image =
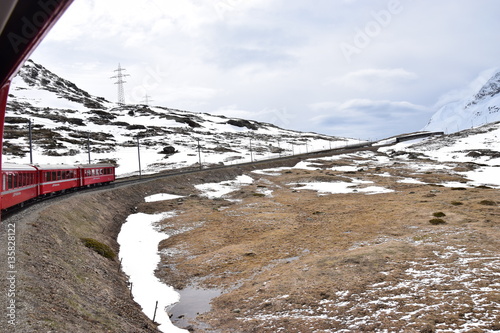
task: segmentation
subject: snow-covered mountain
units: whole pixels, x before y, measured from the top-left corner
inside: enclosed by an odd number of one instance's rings
[[[430,131],[443,131],[448,133],[462,130],[497,121],[500,121],[500,71],[498,71],[487,81],[477,93],[472,96],[468,96],[460,100],[446,104],[437,111],[432,117],[429,122],[423,130]]]
[[[143,172],[154,172],[160,170],[199,165],[200,155],[203,165],[223,163],[227,164],[331,148],[357,142],[357,140],[286,130],[267,123],[208,114],[183,111],[160,106],[136,105],[117,105],[101,97],[94,96],[30,60],[25,65],[13,81],[8,101],[4,137],[4,162],[29,163],[28,119],[32,119],[33,155],[33,164],[68,164],[89,163],[87,144],[89,144],[91,162],[112,162],[117,164],[119,176],[138,172],[138,141],[140,148],[141,168]],[[198,152],[198,142],[201,148]]]

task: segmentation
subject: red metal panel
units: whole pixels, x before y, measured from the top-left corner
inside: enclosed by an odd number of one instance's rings
[[[5,22],[4,28],[0,33],[0,64],[0,86],[2,86],[13,77],[21,65],[25,61],[67,8],[72,2],[72,0],[18,0]]]
[[[40,183],[40,195],[42,195],[57,192],[64,190],[65,190],[78,187],[78,179],[74,178],[76,179],[69,180],[65,180],[57,181],[50,182]]]
[[[3,137],[6,104],[10,83],[10,81],[24,61],[28,58],[31,53],[42,39],[69,6],[73,0],[19,0],[15,2],[4,2],[2,21],[0,24],[0,133],[0,173],[1,175]],[[8,9],[4,6],[8,3]]]
[[[38,181],[37,172],[35,168],[29,166],[17,165],[12,165],[8,166],[4,166],[4,170],[1,175],[1,183],[0,187],[1,191],[1,203],[0,205],[2,210],[19,204],[34,198],[38,196]]]
[[[95,184],[106,183],[111,182],[115,180],[115,167],[111,166],[101,166],[95,165],[97,166],[81,166],[81,170],[82,186],[86,186]],[[110,173],[103,172],[103,170],[109,170]]]
[[[78,169],[74,167],[62,168],[57,168],[53,166],[48,167],[38,167],[39,173],[39,194],[42,195],[74,188],[79,187]],[[63,176],[66,174],[71,173],[71,172],[75,173],[71,177]],[[45,174],[48,172],[52,175],[48,180]]]
[[[37,185],[30,185],[32,186],[20,188],[2,192],[1,207],[2,210],[17,205],[21,203],[37,197],[38,196]]]

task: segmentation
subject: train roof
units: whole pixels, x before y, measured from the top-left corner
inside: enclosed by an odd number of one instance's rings
[[[52,165],[44,164],[46,165],[41,164],[43,165],[35,165],[38,170],[71,170],[78,169],[78,166],[68,165],[62,165],[64,164],[56,165]]]
[[[115,165],[107,163],[102,163],[98,164],[86,164],[78,165],[78,167],[85,168],[91,168],[108,167],[115,167]]]
[[[2,170],[9,171],[25,171],[48,170],[73,170],[83,168],[83,169],[90,168],[114,167],[116,165],[103,163],[97,164],[71,165],[67,165],[59,164],[61,165],[43,164],[38,165],[19,164],[11,163],[5,162],[7,163],[2,163]]]
[[[2,171],[35,171],[37,170],[34,166],[30,165],[26,165],[10,163],[2,163]]]

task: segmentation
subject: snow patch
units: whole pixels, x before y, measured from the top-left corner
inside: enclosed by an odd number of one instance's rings
[[[158,252],[158,243],[170,236],[157,230],[155,223],[176,216],[176,212],[167,212],[165,213],[151,215],[142,213],[133,214],[128,217],[122,227],[117,240],[120,245],[120,250],[119,255],[122,265],[122,269],[129,277],[129,281],[131,284],[133,299],[142,307],[144,313],[151,319],[153,319],[156,303],[158,300],[158,307],[156,314],[155,321],[160,323],[159,329],[163,332],[188,332],[177,327],[172,324],[168,315],[167,310],[174,304],[179,301],[179,295],[173,288],[162,283],[154,274],[155,271],[160,261],[160,256]]]

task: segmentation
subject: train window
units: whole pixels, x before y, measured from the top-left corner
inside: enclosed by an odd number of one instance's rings
[[[54,170],[52,173],[51,180],[53,181],[57,180],[56,176],[56,172]]]
[[[7,185],[7,175],[5,174],[3,174],[3,183],[2,181],[3,188],[2,186],[3,190],[4,191],[8,188],[6,187]]]

